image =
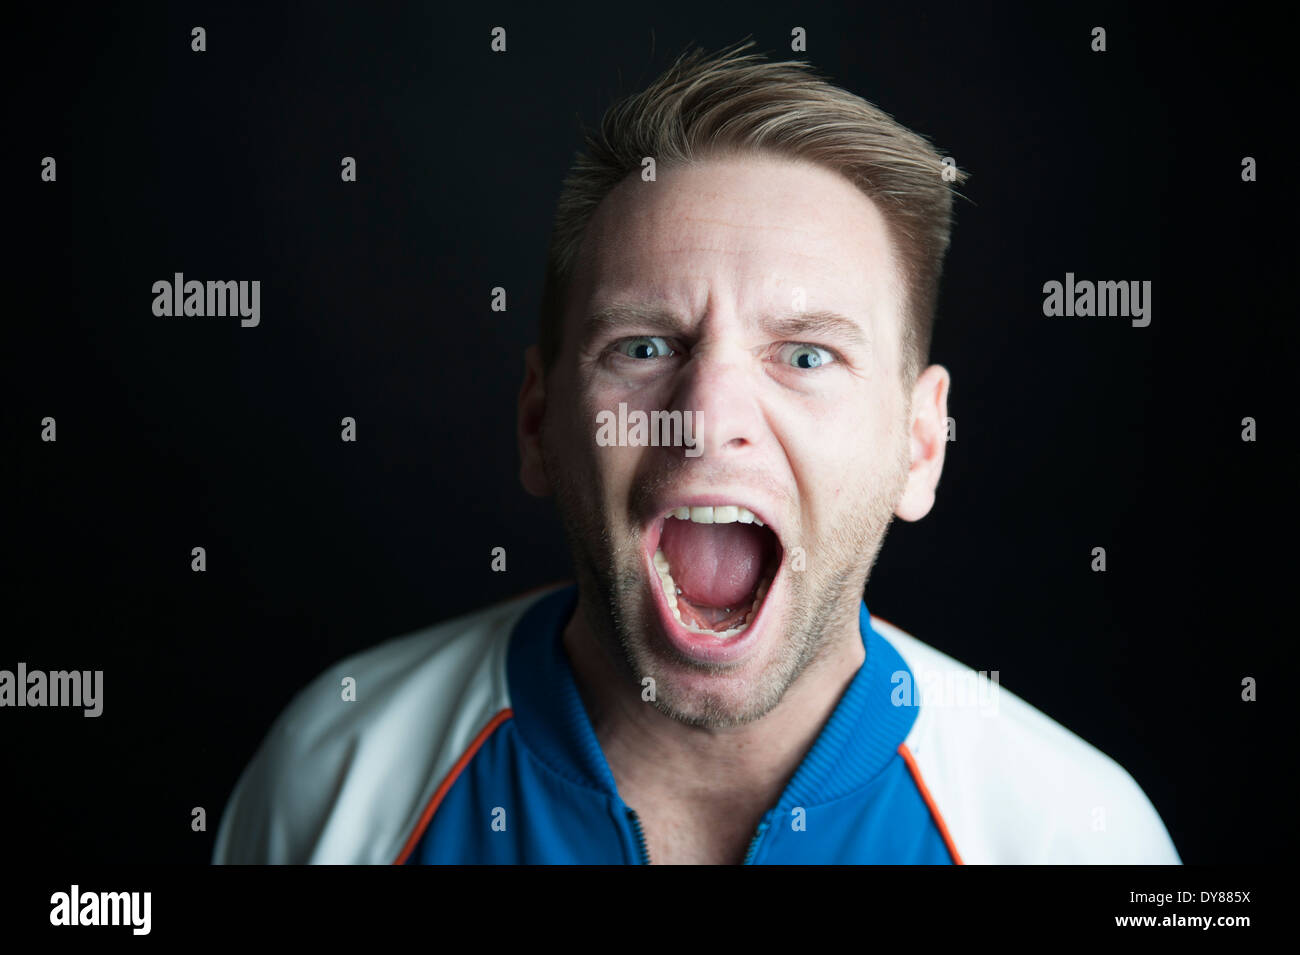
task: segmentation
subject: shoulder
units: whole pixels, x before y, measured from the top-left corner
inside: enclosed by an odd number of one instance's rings
[[[277,718],[232,793],[217,834],[213,859],[214,863],[392,863],[437,786],[476,737],[510,706],[505,664],[510,635],[522,614],[543,594],[532,593],[375,646],[332,665],[300,691]],[[355,699],[345,699],[344,686],[351,686]]]
[[[1130,774],[1116,761],[998,684],[998,673],[977,672],[887,622],[873,617],[872,626],[901,654],[911,672],[911,686],[897,680],[895,704],[917,706],[917,717],[903,745],[913,773],[961,860],[968,863],[1179,863],[1177,852],[1155,808]]]

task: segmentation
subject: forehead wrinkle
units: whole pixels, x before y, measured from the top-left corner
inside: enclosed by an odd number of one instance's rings
[[[793,233],[799,235],[815,235],[814,230],[792,225],[769,223],[738,222],[729,220],[695,215],[682,215],[677,219],[684,222],[694,222],[712,225],[718,225],[748,231],[776,231]]]
[[[693,252],[699,252],[718,253],[731,256],[752,256],[756,253],[751,249],[731,249],[718,247],[693,245],[694,246],[671,246],[663,249],[661,255],[676,255]],[[778,257],[782,259],[796,258],[809,260],[816,263],[826,269],[834,270],[834,264],[829,262],[824,254],[812,253],[795,250],[781,249],[778,255],[771,252],[772,257]]]

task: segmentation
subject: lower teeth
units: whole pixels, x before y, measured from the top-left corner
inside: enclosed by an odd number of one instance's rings
[[[703,635],[711,635],[721,640],[729,639],[743,632],[752,621],[772,582],[772,578],[763,578],[755,592],[755,598],[739,626],[723,631],[698,628],[683,621],[678,606],[678,595],[682,593],[680,588],[676,586],[669,571],[668,561],[661,550],[657,550],[653,561],[669,605],[676,619],[687,631]]]

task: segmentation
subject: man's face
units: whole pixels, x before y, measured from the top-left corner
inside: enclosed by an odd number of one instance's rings
[[[562,351],[547,379],[539,439],[546,483],[555,494],[574,555],[587,623],[628,672],[630,693],[652,676],[659,709],[691,725],[734,726],[757,719],[776,705],[789,685],[837,640],[855,638],[862,587],[909,475],[908,403],[900,371],[903,309],[897,262],[883,218],[870,200],[837,174],[810,164],[749,155],[660,171],[656,183],[633,174],[604,199],[589,223],[567,309]],[[597,440],[602,411],[618,415],[620,403],[628,412],[691,411],[697,447],[611,446]]]

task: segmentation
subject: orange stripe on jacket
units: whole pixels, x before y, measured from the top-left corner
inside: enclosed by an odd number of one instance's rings
[[[898,752],[902,756],[931,815],[935,822],[956,865],[964,864],[958,852],[949,830],[923,779],[919,768],[913,756],[905,743],[901,743],[898,748]]]
[[[433,795],[394,864],[399,865],[404,864],[424,833],[443,799],[466,766],[499,725],[513,716],[513,709],[507,708],[498,712],[478,734],[448,773]]]

